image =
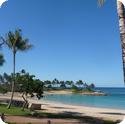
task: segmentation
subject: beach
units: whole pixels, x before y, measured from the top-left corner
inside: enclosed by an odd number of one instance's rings
[[[116,109],[102,108],[90,107],[84,106],[80,106],[68,105],[60,103],[48,101],[47,101],[42,100],[38,102],[43,104],[42,109],[47,109],[44,111],[52,113],[76,113],[77,115],[86,116],[101,118],[105,120],[112,120],[114,121],[121,120],[123,119],[125,114],[125,110]]]
[[[32,103],[41,104],[42,106],[42,110],[40,110],[45,112],[52,113],[58,113],[56,114],[60,113],[71,114],[83,116],[87,116],[91,117],[100,118],[105,120],[109,120],[113,121],[122,120],[124,118],[125,114],[125,110],[117,109],[101,108],[93,107],[81,106],[65,104],[57,102],[47,101],[42,99],[40,100],[35,99],[31,98],[28,98],[29,103],[32,104]],[[8,94],[6,95],[0,95],[0,99],[8,99],[11,97]],[[21,96],[19,95],[21,94],[16,94],[14,97],[15,100],[22,100]]]

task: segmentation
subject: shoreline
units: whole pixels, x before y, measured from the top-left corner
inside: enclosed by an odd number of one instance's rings
[[[73,92],[70,90],[49,90],[51,91],[46,91],[44,92],[45,96],[47,94],[79,94],[86,95],[99,96],[106,96],[109,95],[103,92],[93,91],[92,92],[90,91],[83,91]]]
[[[108,108],[94,107],[85,106],[73,105],[66,104],[57,102],[49,101],[43,99],[39,100],[31,98],[28,98],[30,105],[33,103],[37,104],[41,104],[42,106],[42,111],[50,113],[76,113],[77,115],[84,116],[88,116],[92,117],[101,118],[105,120],[109,120],[113,121],[122,120],[124,118],[125,114],[125,110],[117,109]],[[0,99],[8,99],[11,97],[8,95],[0,95]],[[19,95],[17,95],[13,97],[15,98],[13,99],[18,100],[22,100],[21,96]]]
[[[104,107],[93,106],[89,105],[91,106],[87,105],[80,105],[76,104],[64,103],[56,101],[55,102],[53,101],[41,99],[43,102],[51,103],[55,104],[53,103],[60,104],[64,104],[62,105],[66,104],[64,105],[75,106],[81,107],[85,107],[89,108],[87,107],[91,108],[104,109],[108,109],[111,110],[109,109],[114,110],[120,110],[125,112],[125,108],[118,108]]]

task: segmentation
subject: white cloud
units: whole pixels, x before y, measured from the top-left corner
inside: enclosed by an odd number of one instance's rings
[[[0,0],[0,9],[2,5],[2,4],[7,1],[9,0]]]

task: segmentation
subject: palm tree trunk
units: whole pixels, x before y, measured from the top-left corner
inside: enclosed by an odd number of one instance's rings
[[[121,43],[122,51],[122,55],[123,67],[124,81],[125,84],[125,12],[123,3],[119,1],[117,1],[117,8],[119,19],[119,23],[120,33]]]
[[[17,52],[13,51],[13,79],[11,93],[11,97],[9,103],[7,107],[9,109],[11,106],[14,94],[15,84],[15,59],[16,53]]]

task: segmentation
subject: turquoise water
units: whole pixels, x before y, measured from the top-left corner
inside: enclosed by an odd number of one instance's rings
[[[84,106],[101,107],[107,108],[124,109],[125,109],[125,88],[97,88],[95,89],[100,90],[104,92],[110,94],[107,96],[91,96],[79,94],[64,94],[60,95],[58,94],[52,95],[48,95],[43,98],[44,100],[56,102],[67,104],[75,105]]]

